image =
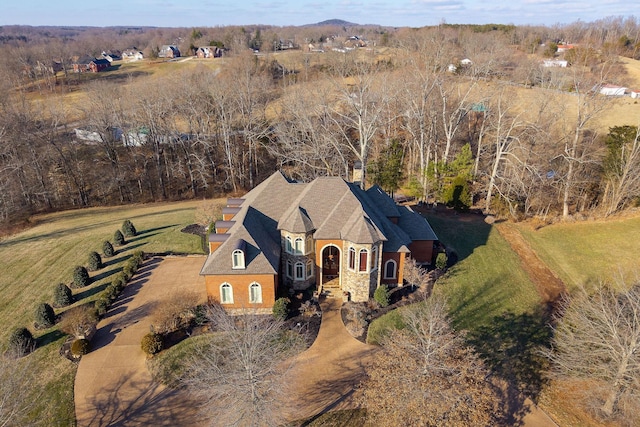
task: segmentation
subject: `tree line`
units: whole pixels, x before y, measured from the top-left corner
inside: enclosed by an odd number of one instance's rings
[[[640,153],[637,123],[624,123],[607,131],[597,126],[597,120],[613,101],[597,92],[602,84],[627,81],[618,56],[638,43],[638,26],[635,20],[604,20],[615,31],[599,32],[600,22],[556,28],[508,27],[482,28],[451,26],[398,30],[384,38],[372,30],[369,48],[345,53],[331,52],[313,55],[303,51],[259,57],[239,48],[228,55],[217,71],[207,66],[183,67],[149,77],[132,74],[119,80],[100,78],[73,88],[60,83],[48,88],[8,65],[2,69],[0,112],[0,222],[22,219],[35,212],[93,205],[202,197],[247,191],[278,168],[295,178],[308,180],[325,174],[349,178],[356,161],[363,165],[365,185],[377,183],[390,192],[400,189],[419,200],[444,203],[463,210],[478,205],[486,212],[516,217],[585,214],[611,215],[638,202]],[[568,69],[541,67],[545,41],[568,38],[577,44]],[[77,128],[93,134],[92,142],[78,140],[72,131]],[[21,50],[15,41],[3,48]]]

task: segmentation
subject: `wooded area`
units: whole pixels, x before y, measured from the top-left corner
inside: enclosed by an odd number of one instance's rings
[[[0,67],[0,204],[0,221],[6,224],[27,219],[32,213],[78,207],[146,201],[205,197],[248,190],[279,168],[297,180],[337,174],[350,180],[354,162],[362,163],[366,185],[377,182],[390,193],[402,188],[405,195],[462,209],[477,206],[488,212],[520,218],[533,216],[610,215],[638,203],[640,192],[640,143],[634,114],[619,119],[611,130],[599,119],[617,100],[598,91],[605,84],[640,86],[640,82],[626,73],[620,57],[640,58],[640,23],[634,18],[608,18],[592,23],[577,23],[561,27],[461,26],[444,24],[436,27],[391,29],[373,26],[337,27],[230,27],[199,29],[1,27],[0,48],[4,54]],[[147,55],[148,68],[128,68],[122,63],[92,77],[72,73],[72,57],[135,45]],[[224,46],[224,58],[178,62],[156,60],[159,45],[175,43],[189,56],[200,45]],[[542,61],[550,57],[567,59],[569,67],[544,67]],[[54,72],[37,65],[55,62],[62,64],[63,70]],[[295,40],[294,49],[281,50],[282,40]],[[362,46],[346,48],[354,35]],[[572,48],[559,53],[558,45]],[[322,52],[318,46],[335,46]]]

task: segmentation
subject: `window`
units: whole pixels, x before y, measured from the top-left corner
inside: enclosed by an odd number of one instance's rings
[[[288,236],[287,235],[285,245],[286,243],[286,248],[285,248],[287,253],[291,253],[293,252],[292,243],[291,237]]]
[[[233,251],[232,256],[232,268],[235,269],[244,269],[245,267],[245,262],[244,253],[241,249],[237,249]]]
[[[370,263],[370,271],[374,271],[377,270],[378,266],[378,248],[375,246],[373,246],[372,251]]]
[[[359,253],[359,271],[361,272],[365,272],[367,271],[368,263],[368,253],[367,249],[361,249]]]
[[[349,248],[348,261],[348,265],[350,270],[355,270],[355,249],[352,247]]]
[[[255,282],[249,286],[249,302],[257,304],[262,303],[262,295],[261,286],[259,283]]]
[[[309,253],[313,252],[313,240],[311,235],[308,235],[306,239],[306,250],[305,254],[309,254]]]
[[[287,277],[292,278],[293,276],[293,265],[291,260],[287,260],[286,269],[286,273]]]
[[[305,278],[304,274],[305,272],[305,267],[303,263],[298,261],[295,265],[295,279],[298,280],[304,280]]]
[[[294,254],[299,255],[303,255],[304,253],[304,239],[302,238],[297,238],[295,239],[294,248]]]
[[[314,275],[314,264],[312,260],[308,260],[307,263],[307,270],[306,274],[307,278],[315,276]]]
[[[224,304],[233,304],[233,291],[232,286],[228,283],[223,283],[220,287],[221,303]]]
[[[385,264],[385,271],[384,278],[387,279],[395,279],[396,277],[396,262],[393,260],[387,260]]]

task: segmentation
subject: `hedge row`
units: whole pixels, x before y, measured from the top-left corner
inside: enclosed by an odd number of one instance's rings
[[[129,281],[137,271],[143,261],[144,256],[142,251],[137,251],[132,254],[132,256],[124,265],[121,272],[114,277],[112,281],[105,289],[97,300],[95,301],[94,306],[98,315],[103,316],[106,312],[111,304],[115,301]]]

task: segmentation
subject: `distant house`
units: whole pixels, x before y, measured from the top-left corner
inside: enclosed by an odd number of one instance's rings
[[[176,58],[181,56],[181,54],[178,48],[174,45],[166,45],[162,46],[158,53],[158,57],[163,58]]]
[[[89,71],[96,73],[99,72],[103,71],[109,68],[111,65],[110,61],[106,59],[102,58],[103,59],[93,59],[89,64]]]
[[[606,96],[624,96],[626,92],[627,88],[625,87],[618,86],[616,85],[606,84],[601,86],[599,90],[600,94],[602,94]]]
[[[74,73],[80,73],[92,71],[90,69],[90,63],[95,60],[95,58],[90,56],[84,56],[79,58],[73,62],[73,69]]]
[[[636,98],[640,98],[640,89],[636,90],[631,90],[630,94],[631,98],[638,99]]]
[[[319,177],[307,184],[290,180],[280,172],[276,172],[242,198],[228,198],[227,207],[222,210],[223,220],[216,222],[216,232],[209,236],[210,253],[204,264],[200,274],[204,276],[209,299],[218,301],[230,312],[246,309],[270,311],[277,296],[314,289],[320,292],[328,291],[357,302],[367,302],[380,285],[403,286],[403,267],[409,257],[422,264],[431,264],[435,255],[436,236],[426,219],[408,207],[398,205],[378,185],[365,190],[338,177]]]
[[[465,58],[460,61],[460,65],[465,66],[471,66],[473,64],[471,60],[467,58]]]
[[[114,61],[121,60],[122,58],[122,54],[120,51],[110,50],[108,51],[103,51],[101,54],[102,58],[103,58],[110,62],[110,63]]]
[[[218,58],[223,56],[224,49],[214,46],[205,46],[203,47],[199,47],[196,51],[196,56],[199,58]]]
[[[543,66],[546,67],[555,67],[566,68],[568,65],[568,61],[564,60],[553,59],[543,60]]]
[[[572,44],[558,44],[557,47],[557,51],[558,53],[562,53],[575,48],[576,46]]]
[[[141,60],[145,57],[144,56],[142,52],[134,48],[131,48],[126,50],[122,52],[122,59],[126,61],[134,61]]]

